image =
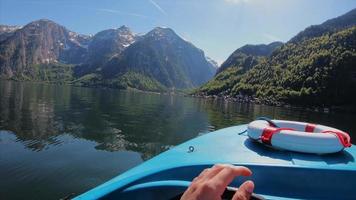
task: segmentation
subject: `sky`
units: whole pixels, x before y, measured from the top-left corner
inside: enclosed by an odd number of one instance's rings
[[[104,29],[117,28],[123,25],[129,26],[133,32],[143,34],[158,26],[172,28],[176,33],[196,46],[204,50],[205,54],[215,60],[220,64],[236,49],[246,44],[265,44],[275,41],[285,42],[308,26],[321,23],[331,18],[339,16],[356,7],[356,0],[0,0],[0,24],[15,25],[24,25],[32,21],[45,18],[55,21],[73,31],[84,34],[94,34]]]

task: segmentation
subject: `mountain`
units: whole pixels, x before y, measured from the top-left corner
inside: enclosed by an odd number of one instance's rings
[[[136,73],[158,82],[167,88],[190,88],[198,86],[206,82],[213,77],[215,70],[214,66],[206,60],[205,56],[203,51],[197,48],[189,42],[185,41],[175,33],[172,29],[157,27],[132,44],[119,56],[115,57],[103,67],[102,72],[105,79],[111,79],[125,75],[127,73]]]
[[[94,35],[88,49],[89,53],[87,62],[91,63],[95,65],[101,65],[112,58],[112,57],[120,55],[124,50],[128,46],[135,42],[137,36],[126,26],[122,26],[117,29],[111,29],[102,31]]]
[[[4,25],[0,25],[0,42],[4,40],[8,37],[12,35],[15,31],[23,27],[19,26],[14,26]]]
[[[57,24],[52,21],[43,19],[41,20],[35,21],[28,24],[22,28],[16,29],[13,33],[0,43],[0,73],[2,77],[22,79],[31,79],[36,78],[36,69],[34,66],[41,64],[58,63],[72,63],[76,64],[81,62],[84,57],[86,56],[87,50],[85,45],[88,39],[88,38],[67,30],[66,28]]]
[[[253,57],[248,57],[247,52],[245,48],[241,48],[234,52],[224,63],[221,68],[213,79],[196,90],[195,93],[199,95],[211,95],[226,96],[243,101],[247,99],[253,99],[258,102],[269,104],[277,104],[282,102],[299,105],[326,106],[338,106],[349,105],[356,106],[355,98],[356,84],[356,18],[355,9],[343,15],[327,21],[320,25],[312,26],[301,32],[288,42],[277,48],[271,53],[263,55],[262,59],[255,53]]]
[[[228,95],[231,91],[232,87],[240,80],[241,76],[257,64],[262,62],[267,59],[267,57],[271,55],[273,51],[284,44],[281,42],[275,42],[265,45],[266,44],[255,45],[246,45],[234,51],[222,65],[217,70],[216,74],[213,79],[212,79],[197,90],[198,93],[206,95]]]
[[[100,71],[103,66],[114,57],[118,56],[129,46],[134,43],[138,36],[132,32],[129,28],[125,26],[121,26],[120,28],[101,31],[93,36],[88,46],[88,53],[87,58],[83,64],[75,68],[75,72],[76,76],[84,75],[89,73],[93,73],[96,71]]]
[[[199,86],[213,77],[216,67],[213,61],[206,58],[204,52],[180,37],[170,28],[156,28],[144,35],[138,36],[125,26],[115,29],[104,30],[92,36],[88,36],[76,33],[50,20],[42,19],[29,23],[23,27],[7,26],[0,26],[0,73],[0,78],[6,79],[43,81],[68,83],[87,86],[105,86],[125,89],[134,88],[142,90],[159,91],[178,88],[183,89]]]
[[[102,31],[94,35],[91,42],[89,46],[89,62],[98,63],[102,63],[103,60],[108,60],[112,57],[121,54],[125,48],[129,46],[135,42],[136,36],[129,28],[125,26],[121,26],[120,28],[116,29],[111,29]]]
[[[242,47],[233,52],[217,71],[217,74],[230,67],[236,67],[240,66],[246,71],[248,70],[258,63],[261,58],[270,56],[274,50],[283,45],[283,43],[281,42],[272,42],[272,43],[265,45],[266,44],[255,45],[251,45],[249,44]]]
[[[294,43],[299,42],[303,40],[308,39],[315,37],[321,36],[327,33],[331,33],[347,28],[351,27],[356,25],[356,8],[345,14],[335,18],[328,20],[323,23],[319,25],[313,25],[307,28],[303,31],[299,33],[295,36],[289,41]]]
[[[254,96],[268,102],[285,102],[294,104],[328,106],[353,104],[355,107],[356,87],[356,26],[342,30],[329,34],[304,40],[298,43],[288,43],[284,45],[266,61],[257,65],[242,76],[239,82],[232,87],[230,94],[235,96],[242,95]]]

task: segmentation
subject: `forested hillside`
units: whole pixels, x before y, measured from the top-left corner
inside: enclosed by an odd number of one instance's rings
[[[264,44],[258,45],[246,45],[238,49],[230,55],[228,59],[218,68],[216,76],[206,84],[199,89],[201,93],[205,93],[208,95],[221,94],[229,94],[232,88],[240,79],[242,74],[246,73],[246,72],[259,63],[263,61],[276,49],[280,47],[284,43],[278,42],[274,42],[265,46]]]
[[[249,71],[240,79],[239,83],[234,85],[231,91],[231,95],[254,95],[258,98],[264,99],[268,101],[282,101],[297,104],[330,105],[355,104],[356,88],[356,26],[348,29],[337,32],[330,35],[326,35],[306,40],[298,44],[288,43],[274,53],[271,58],[257,65]]]
[[[230,55],[226,61],[218,68],[217,73],[219,73],[226,69],[230,67],[242,67],[244,71],[246,71],[250,69],[255,65],[262,59],[271,55],[274,50],[283,45],[283,43],[281,42],[273,42],[267,45],[263,44],[257,45],[246,45],[238,49]]]
[[[223,96],[233,98],[236,100],[243,99],[248,99],[268,104],[274,104],[282,102],[292,104],[320,106],[356,105],[355,99],[356,93],[356,10],[352,10],[346,14],[337,18],[328,21],[322,24],[308,28],[300,33],[290,41],[275,49],[271,55],[266,57],[252,57],[249,63],[253,63],[252,66],[246,66],[246,62],[242,59],[236,59],[232,63],[229,60],[236,52],[230,56],[228,60],[231,67],[220,69],[218,74],[210,81],[195,91],[194,93],[201,96],[212,95]],[[317,33],[310,30],[316,30],[315,27],[319,30]]]
[[[323,23],[319,25],[313,25],[309,27],[302,31],[292,38],[289,42],[297,43],[305,39],[309,39],[315,37],[321,36],[327,33],[331,33],[348,28],[349,28],[356,25],[356,9],[354,9],[341,16],[328,20]]]

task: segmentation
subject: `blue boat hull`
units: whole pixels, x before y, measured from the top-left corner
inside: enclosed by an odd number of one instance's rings
[[[276,150],[262,145],[251,140],[245,135],[240,133],[247,129],[247,125],[240,125],[219,130],[193,139],[175,147],[161,154],[93,189],[75,198],[77,200],[100,199],[172,199],[186,190],[193,178],[197,176],[204,169],[218,163],[226,163],[245,166],[253,170],[253,175],[247,179],[254,180],[256,187],[254,192],[268,199],[355,199],[356,191],[352,189],[356,184],[356,149],[354,145],[350,148],[335,154],[324,155],[306,154]],[[239,177],[233,181],[230,186],[238,187],[247,178]]]

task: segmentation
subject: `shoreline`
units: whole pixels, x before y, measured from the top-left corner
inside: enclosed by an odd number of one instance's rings
[[[337,112],[348,113],[356,113],[356,107],[350,106],[352,105],[336,106],[329,106],[297,105],[291,104],[284,102],[272,100],[262,99],[257,98],[249,96],[246,96],[232,97],[228,95],[221,96],[217,95],[209,95],[193,94],[189,94],[190,97],[202,99],[219,100],[227,102],[240,103],[252,104],[257,105],[263,105],[267,106],[280,107],[294,109],[304,109],[308,111],[316,112],[321,113],[327,113],[325,114]]]
[[[241,95],[236,97],[233,97],[229,95],[213,95],[195,94],[191,94],[182,90],[155,91],[142,90],[135,88],[127,87],[129,88],[121,88],[111,87],[103,85],[86,85],[74,84],[70,82],[60,82],[52,81],[54,82],[46,81],[26,80],[4,79],[0,79],[0,81],[10,81],[26,83],[26,82],[33,83],[53,85],[64,85],[81,88],[104,89],[109,89],[127,91],[140,92],[149,94],[166,95],[180,95],[180,96],[196,98],[203,99],[220,100],[228,102],[237,103],[242,103],[260,105],[279,107],[295,109],[305,109],[308,111],[323,113],[341,112],[344,113],[356,113],[356,107],[350,105],[336,106],[324,106],[302,105],[297,105],[291,104],[284,102],[272,100],[265,99],[261,99],[250,96],[245,96]]]
[[[135,88],[130,87],[124,88],[112,87],[104,85],[91,85],[77,84],[70,82],[62,81],[64,82],[56,81],[48,81],[28,80],[24,80],[8,79],[4,79],[0,78],[0,81],[10,81],[20,83],[32,83],[49,85],[53,85],[70,86],[80,88],[102,89],[108,89],[126,91],[140,92],[144,93],[162,95],[183,95],[187,94],[179,90],[171,91],[173,90],[163,91],[156,91],[142,90]]]

